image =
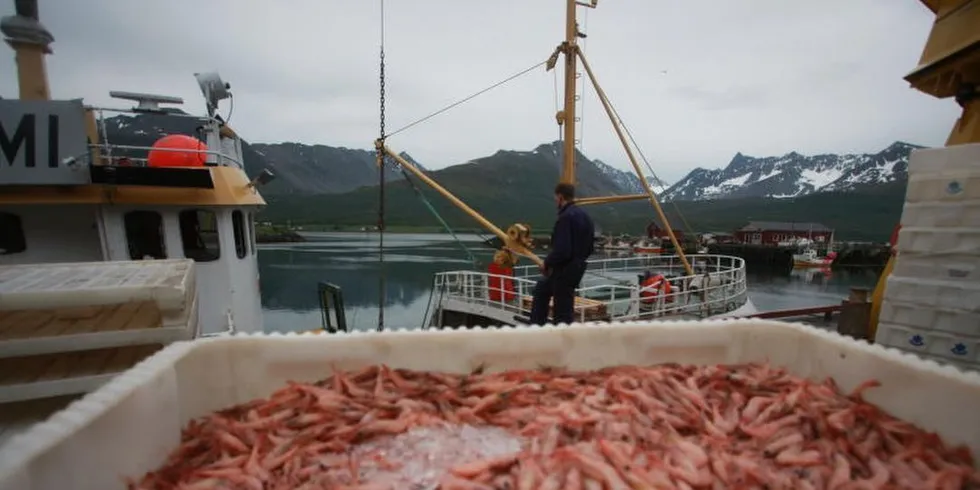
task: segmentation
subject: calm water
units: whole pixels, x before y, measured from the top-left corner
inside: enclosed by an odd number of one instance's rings
[[[351,328],[372,330],[377,326],[378,278],[377,235],[365,233],[309,233],[305,243],[261,245],[259,252],[263,309],[266,331],[297,331],[318,328],[321,323],[317,286],[320,281],[332,282],[343,289],[348,324]],[[469,268],[467,257],[459,244],[446,235],[428,234],[389,234],[385,237],[387,284],[385,323],[387,327],[416,327],[421,326],[430,295],[432,276],[436,272]],[[818,306],[839,302],[852,286],[873,287],[878,277],[874,271],[840,272],[797,272],[783,276],[753,274],[750,268],[749,285],[750,297],[759,309],[765,310]],[[490,260],[493,251],[481,244],[478,236],[458,235],[483,264]]]

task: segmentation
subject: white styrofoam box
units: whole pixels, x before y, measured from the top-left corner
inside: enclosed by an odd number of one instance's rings
[[[959,336],[936,330],[896,324],[880,321],[876,331],[875,342],[888,347],[892,347],[936,360],[947,362],[965,370],[969,369],[976,370],[980,369],[980,340],[975,336],[971,337]]]
[[[980,313],[980,284],[951,281],[933,280],[917,277],[905,277],[892,274],[887,279],[884,299],[883,303],[886,304],[893,301],[928,308],[935,308],[961,311],[967,313]],[[980,335],[980,326],[975,325],[973,334]]]
[[[980,254],[972,255],[932,255],[903,252],[896,257],[892,274],[894,276],[929,280],[963,282],[973,284],[980,284]]]
[[[909,161],[909,179],[906,194],[906,202],[928,202],[941,201],[954,202],[980,199],[980,144],[971,144],[918,150],[912,152]]]
[[[980,228],[980,200],[968,200],[957,202],[906,202],[904,206],[901,221],[902,227],[969,228]]]
[[[512,327],[481,329],[371,332],[331,335],[240,335],[175,343],[41,424],[14,438],[0,450],[0,490],[124,489],[123,476],[138,476],[159,466],[180,440],[180,429],[190,420],[231,405],[266,396],[290,380],[310,381],[330,376],[331,368],[354,369],[381,362],[397,368],[466,372],[482,364],[492,371],[508,368],[538,368],[541,364],[589,370],[616,364],[650,364],[668,362],[703,364],[759,362],[766,361],[812,379],[834,378],[842,390],[850,390],[868,379],[877,379],[882,386],[869,391],[864,397],[896,416],[939,434],[948,444],[965,444],[980,455],[980,424],[975,424],[980,408],[980,374],[965,372],[902,352],[863,342],[804,325],[762,320],[747,320],[604,324],[579,324],[561,327]]]
[[[161,311],[185,310],[195,295],[194,260],[186,259],[32,264],[9,266],[0,266],[0,310],[65,308],[83,306],[94,306],[151,300],[156,302]]]
[[[980,227],[966,228],[938,228],[902,227],[896,248],[901,253],[909,252],[922,254],[941,255],[980,255]]]
[[[889,297],[882,305],[879,322],[884,323],[897,324],[924,330],[933,330],[956,336],[972,338],[980,338],[980,313],[966,311],[954,309],[925,306],[921,304],[898,301]]]
[[[971,171],[976,172],[980,163],[980,143],[918,149],[910,153],[908,169],[909,176],[930,175],[950,171]]]

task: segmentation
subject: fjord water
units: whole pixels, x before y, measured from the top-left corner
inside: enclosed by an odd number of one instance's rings
[[[265,326],[266,331],[301,331],[319,328],[322,324],[316,285],[320,282],[332,283],[342,287],[348,325],[352,329],[373,330],[377,327],[378,307],[378,238],[376,233],[303,233],[308,242],[261,245],[259,249],[260,279]],[[451,236],[440,234],[390,234],[385,235],[385,267],[387,282],[385,325],[389,328],[415,328],[422,324],[429,299],[434,272],[471,268],[465,250]],[[875,270],[834,271],[828,275],[819,271],[795,271],[791,274],[775,275],[752,271],[750,266],[748,280],[751,299],[760,310],[786,309],[839,303],[852,286],[873,288],[878,277]],[[492,252],[477,235],[457,235],[482,264],[490,262]]]

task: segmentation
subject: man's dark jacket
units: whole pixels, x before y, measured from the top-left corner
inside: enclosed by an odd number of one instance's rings
[[[551,251],[545,259],[545,267],[550,271],[573,263],[583,264],[594,251],[594,224],[586,212],[573,204],[566,204],[560,211],[553,230],[551,240]]]

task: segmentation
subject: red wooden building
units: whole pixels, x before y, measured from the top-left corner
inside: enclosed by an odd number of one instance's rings
[[[749,244],[773,245],[799,238],[809,239],[818,244],[827,244],[833,241],[834,231],[826,226],[818,223],[798,222],[772,222],[754,221],[735,231],[735,237],[738,242]]]
[[[647,236],[648,239],[658,238],[666,240],[669,240],[669,235],[666,229],[661,227],[656,221],[651,221],[646,230]],[[683,241],[684,235],[683,231],[680,230],[675,227],[673,230],[674,234],[678,241]]]

